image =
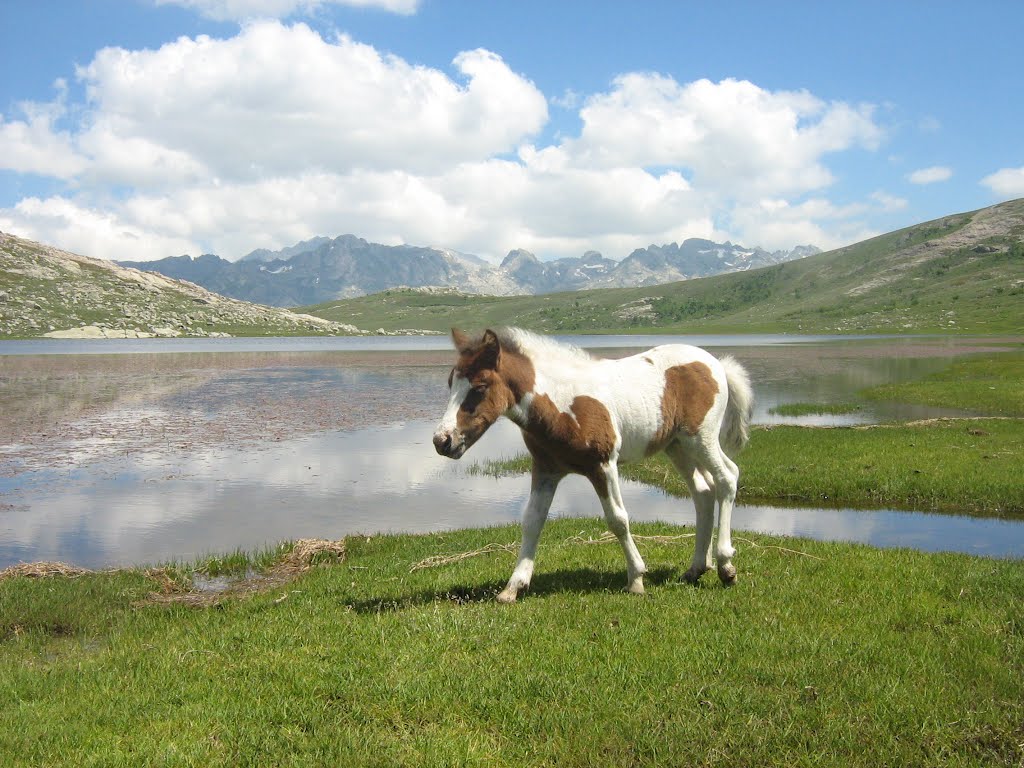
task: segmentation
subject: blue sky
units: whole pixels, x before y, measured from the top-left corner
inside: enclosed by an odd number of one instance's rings
[[[637,247],[700,236],[775,249],[810,243],[829,249],[929,219],[1024,196],[1024,81],[1020,76],[1024,2],[864,2],[439,2],[432,0],[14,0],[0,3],[0,27],[7,31],[0,53],[0,229],[96,257],[148,259],[210,251],[233,260],[258,247],[279,248],[316,235],[356,234],[373,241],[447,247],[497,260],[513,248],[527,248],[542,258],[580,255],[590,248],[619,259]]]

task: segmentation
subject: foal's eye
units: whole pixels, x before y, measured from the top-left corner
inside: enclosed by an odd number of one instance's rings
[[[461,405],[461,410],[470,413],[474,412],[477,407],[483,399],[486,392],[486,387],[479,387],[474,387],[467,393]]]

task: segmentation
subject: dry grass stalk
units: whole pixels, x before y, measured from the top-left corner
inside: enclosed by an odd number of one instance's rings
[[[271,571],[276,572],[302,573],[314,566],[314,560],[321,559],[330,559],[339,563],[345,561],[347,554],[346,543],[344,539],[333,541],[329,540],[308,538],[295,541],[292,548]]]
[[[682,539],[693,538],[697,534],[687,533],[688,534],[670,535],[651,535],[647,536],[634,534],[632,538],[636,541],[659,544],[670,544]],[[605,532],[597,538],[584,537],[582,534],[577,535],[565,540],[564,544],[597,544],[618,543],[618,539],[610,532]]]
[[[491,543],[480,549],[451,555],[434,555],[412,565],[409,572],[452,564],[469,558],[501,551],[515,554],[516,545]]]
[[[754,548],[763,549],[775,549],[786,553],[798,555],[821,561],[825,561],[825,558],[820,557],[804,552],[774,545],[762,545],[748,539],[739,537],[735,537],[737,541],[742,541],[748,544]]]

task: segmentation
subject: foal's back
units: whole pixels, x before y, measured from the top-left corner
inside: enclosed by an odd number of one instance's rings
[[[658,451],[682,430],[687,434],[696,434],[709,420],[716,436],[727,397],[726,375],[719,361],[704,349],[688,345],[674,344],[660,346],[626,358],[596,361],[586,378],[576,382],[577,387],[590,389],[608,408],[621,439],[620,461],[633,461]]]

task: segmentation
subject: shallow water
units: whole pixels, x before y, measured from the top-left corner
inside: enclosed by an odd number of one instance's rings
[[[530,485],[526,477],[497,478],[467,473],[470,461],[514,456],[523,449],[517,429],[507,421],[497,424],[461,463],[438,457],[431,446],[433,422],[414,422],[294,438],[257,450],[214,446],[172,456],[142,453],[56,470],[39,470],[0,480],[0,493],[10,506],[0,516],[4,520],[0,564],[56,558],[91,567],[156,561],[244,549],[252,550],[283,539],[313,536],[332,538],[359,533],[433,531],[517,522]],[[937,551],[947,549],[994,556],[1024,555],[1024,523],[918,513],[837,509],[793,509],[740,505],[734,514],[735,529]],[[625,483],[624,498],[633,520],[694,524],[693,503],[636,483]],[[571,476],[559,487],[551,516],[600,517],[600,505],[587,481]]]
[[[470,475],[468,463],[521,453],[522,443],[515,426],[502,421],[459,463],[436,456],[430,438],[445,397],[448,354],[354,356],[339,350],[296,352],[285,344],[286,351],[150,355],[9,357],[0,361],[0,520],[0,567],[21,561],[62,560],[90,567],[190,559],[206,554],[261,547],[286,539],[395,531],[431,531],[517,522],[528,492],[528,479]],[[729,348],[750,369],[759,401],[756,420],[839,423],[890,418],[898,412],[867,405],[851,417],[781,419],[766,412],[780,402],[844,401],[858,389],[945,366],[948,362],[916,341],[888,343],[885,353],[847,341]],[[1024,556],[1024,522],[880,510],[792,509],[740,506],[734,515],[735,529],[1000,556]],[[630,482],[623,492],[632,518],[693,524],[692,503]],[[587,482],[568,477],[556,495],[552,516],[600,516],[600,506]],[[622,342],[617,338],[603,348],[617,355]],[[915,409],[913,416],[937,415],[929,409]]]

